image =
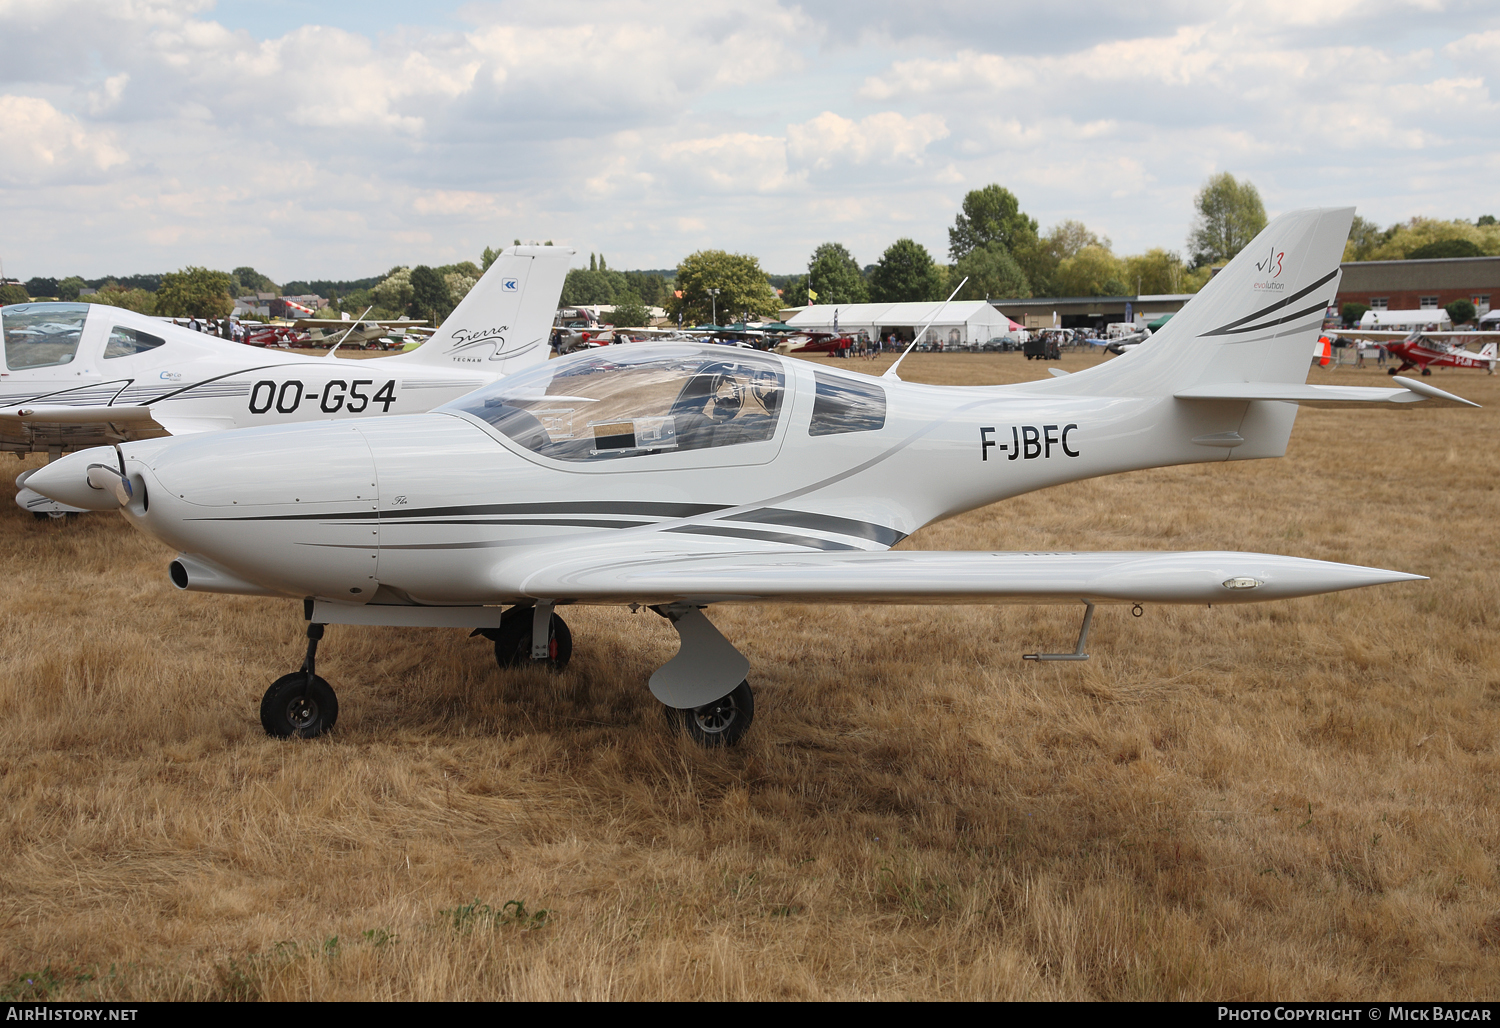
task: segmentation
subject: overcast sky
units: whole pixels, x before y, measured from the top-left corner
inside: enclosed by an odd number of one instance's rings
[[[1118,253],[1184,246],[1194,194],[1210,174],[1226,170],[1257,184],[1271,214],[1301,206],[1353,204],[1374,221],[1500,214],[1500,107],[1492,93],[1500,61],[1500,6],[1488,2],[1311,0],[1148,4],[1063,0],[1041,5],[975,0],[811,0],[801,4],[740,0],[507,0],[461,4],[271,0],[0,0],[0,254],[6,276],[97,275],[250,264],[277,280],[373,276],[398,263],[448,264],[518,237],[605,253],[612,268],[666,268],[700,247],[753,253],[769,272],[800,272],[816,244],[840,240],[865,264],[900,236],[911,236],[946,260],[947,231],[965,191],[998,181],[1045,227],[1071,217],[1112,238]]]

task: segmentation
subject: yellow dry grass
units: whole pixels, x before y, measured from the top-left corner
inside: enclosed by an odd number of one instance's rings
[[[280,742],[263,736],[255,712],[266,684],[301,661],[300,603],[177,593],[166,580],[168,552],[110,515],[39,523],[3,502],[5,647],[0,653],[0,992],[11,997],[174,999],[1496,998],[1500,976],[1496,524],[1498,377],[1441,371],[1431,381],[1487,404],[1485,411],[1301,412],[1286,460],[1159,470],[1060,487],[935,525],[904,544],[922,548],[1251,549],[1398,568],[1431,575],[1431,582],[1238,608],[1100,608],[1087,665],[1033,665],[1020,652],[1071,648],[1078,612],[1065,608],[720,608],[713,617],[752,659],[758,721],[740,749],[708,753],[669,733],[643,681],[676,647],[665,621],[616,609],[572,609],[575,660],[563,676],[498,671],[484,643],[456,630],[330,629],[319,663],[343,702],[337,731],[323,740]],[[912,380],[998,383],[1043,374],[1016,355],[915,355],[902,369]],[[1313,371],[1312,381],[1382,384],[1373,370]]]

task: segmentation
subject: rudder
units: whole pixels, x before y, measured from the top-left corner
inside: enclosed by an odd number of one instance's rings
[[[450,367],[510,374],[548,359],[548,342],[573,249],[548,246],[516,246],[505,249],[429,340],[415,350],[391,359],[407,363]]]

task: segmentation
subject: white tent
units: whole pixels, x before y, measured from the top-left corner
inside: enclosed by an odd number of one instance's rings
[[[940,302],[924,302],[809,305],[788,318],[786,323],[796,328],[813,331],[833,331],[836,322],[838,331],[853,334],[863,331],[870,338],[886,338],[893,333],[908,341],[930,319],[938,315],[922,341],[929,343],[941,342],[946,346],[970,346],[1013,332],[1011,320],[986,301],[954,301],[945,306]]]

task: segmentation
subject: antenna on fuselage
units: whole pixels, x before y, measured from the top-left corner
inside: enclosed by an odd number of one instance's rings
[[[337,349],[347,337],[361,322],[373,307],[373,304],[368,306],[364,312],[360,315],[360,318],[355,320],[329,351],[325,356],[325,359],[333,358]]]
[[[938,318],[949,303],[969,280],[966,276],[950,295],[939,307],[933,315],[914,336],[913,340],[881,378],[891,378],[901,381],[896,373],[900,363],[916,343]]]

